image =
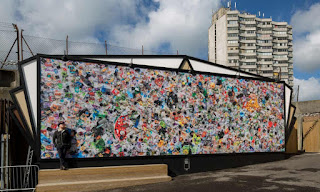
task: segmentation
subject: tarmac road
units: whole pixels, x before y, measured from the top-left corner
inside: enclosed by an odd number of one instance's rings
[[[191,174],[174,177],[172,182],[145,185],[109,190],[107,191],[118,192],[125,192],[129,191],[138,192],[156,192],[160,191],[181,192],[189,192],[198,191],[202,192],[211,191],[221,191],[225,192],[230,191],[235,192],[239,192],[243,191],[247,192],[284,191],[304,191],[309,192],[316,191],[320,191],[320,153],[305,153],[305,154],[294,156],[285,160],[261,164],[251,165],[243,167],[210,172]]]

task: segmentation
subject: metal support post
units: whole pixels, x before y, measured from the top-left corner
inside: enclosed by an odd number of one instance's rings
[[[107,41],[105,41],[105,45],[106,55],[108,55],[107,50]]]
[[[32,55],[33,57],[34,55],[30,47],[27,42],[23,36],[22,32],[23,30],[21,32],[21,37],[23,41],[24,41],[27,46],[27,47]],[[21,43],[22,44],[23,44],[22,40]],[[22,51],[23,53],[23,50]]]
[[[29,146],[28,151],[28,153],[26,163],[26,168],[24,174],[24,188],[28,188],[29,182],[30,170],[32,162],[33,153],[33,149],[32,151],[31,146]]]
[[[297,103],[299,100],[299,86],[298,84],[297,97]]]
[[[5,137],[6,141],[6,148],[5,146],[6,150],[5,148],[6,152],[6,158],[5,156],[6,161],[5,166],[10,166],[9,165],[9,135],[7,131],[6,138]],[[5,172],[5,185],[8,186],[9,184],[9,171],[7,167],[6,167]]]
[[[20,37],[21,45],[21,60],[23,60],[23,34],[22,34],[24,30],[22,28],[21,31]]]
[[[4,138],[2,133],[1,135],[1,184],[0,189],[4,189]]]
[[[67,34],[66,41],[66,55],[68,55],[68,36]]]
[[[13,24],[14,29],[15,28],[17,35],[17,39],[16,37],[17,41],[17,56],[19,62],[20,60],[20,46],[19,31],[18,26],[15,24]]]
[[[1,65],[0,69],[2,69],[6,62],[14,46],[17,41],[17,40],[16,38],[10,49],[4,61],[3,62],[2,67]]]

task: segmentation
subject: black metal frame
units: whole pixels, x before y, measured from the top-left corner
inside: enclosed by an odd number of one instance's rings
[[[233,71],[237,73],[241,72],[241,73],[253,76],[267,81],[270,80],[273,82],[280,82],[285,84],[288,88],[292,90],[292,89],[285,81],[281,81],[255,74],[237,69],[232,68],[230,67],[204,60],[190,56],[186,55],[69,55],[66,57],[71,58],[81,58],[85,59],[88,58],[97,61],[96,59],[103,58],[155,58],[153,59],[162,58],[181,58],[185,60],[188,60],[188,62],[192,69],[194,69],[193,68],[189,60],[190,59],[200,62],[210,65]],[[64,55],[50,55],[53,56],[61,57]],[[234,76],[241,77],[248,77],[246,76],[236,75]],[[181,66],[180,64],[179,68],[182,66],[183,62],[182,60]],[[105,61],[97,60],[103,62]],[[40,55],[42,54],[37,54]]]
[[[289,110],[290,108],[289,115],[290,116],[290,112],[292,107],[293,109],[293,111],[291,121],[289,125],[289,119],[290,117],[288,119],[287,125],[288,124],[286,128],[287,129],[286,132],[287,132],[286,137],[286,143],[287,143],[292,131],[294,127],[295,120],[293,119],[295,118],[294,115],[296,111],[296,106],[295,106],[292,104],[290,104]]]
[[[288,86],[290,85],[285,84],[285,86],[289,88],[291,92],[290,94],[290,98],[289,111],[289,116],[290,114],[290,107],[293,106],[291,103],[292,99],[293,91],[292,87]],[[287,123],[290,123],[288,122],[289,118],[288,116]],[[287,126],[289,126],[288,124]],[[294,106],[294,107],[295,107],[296,106]],[[294,112],[295,114],[295,111]]]
[[[273,79],[259,75],[240,70],[232,68],[222,65],[214,63],[204,60],[186,55],[69,55],[66,57],[71,58],[77,58],[90,59],[95,60],[101,58],[140,58],[138,59],[145,58],[155,58],[153,59],[162,58],[180,58],[186,60],[188,60],[188,62],[192,69],[194,69],[193,68],[189,60],[190,59],[200,62],[202,62],[209,65],[214,66],[233,71],[237,73],[241,72],[241,73],[264,79],[273,80]],[[62,55],[50,55],[53,56],[62,57]],[[181,66],[180,64],[179,69]],[[184,62],[180,63],[183,64],[183,63]]]
[[[23,88],[25,92],[25,96],[27,103],[28,110],[32,127],[34,135],[34,138],[36,138],[37,130],[35,128],[35,124],[34,120],[33,113],[31,110],[31,105],[29,95],[27,92],[28,91],[24,80],[25,78],[24,74],[22,70],[22,67],[32,61],[38,58],[39,57],[35,56],[27,59],[18,63],[18,68],[20,76],[20,83]]]
[[[194,71],[193,67],[188,59],[184,58],[183,58],[181,63],[180,64],[178,68],[178,72],[181,68],[182,69],[184,63],[187,62],[191,69],[188,71]]]
[[[285,125],[285,129],[287,129],[287,125],[288,121],[287,123],[286,110],[286,106],[285,104],[284,107],[284,113]],[[285,88],[286,84],[284,84],[284,101],[286,105],[286,87]],[[290,102],[291,100],[292,91],[291,89]],[[290,104],[289,106],[289,112],[290,110]],[[288,87],[290,87],[289,85]]]
[[[292,105],[293,106],[291,103],[293,93],[293,89],[288,84],[284,83],[285,87],[284,88],[284,101],[285,103],[284,108],[285,130],[285,141],[284,145],[286,146],[288,140],[291,133],[292,129],[289,130],[289,126],[291,125],[288,125],[289,121],[288,123],[290,113],[290,109]],[[288,118],[287,120],[286,113],[286,96],[285,98],[286,92],[286,87],[288,87],[289,88],[291,92],[290,93],[290,98],[289,109]],[[286,153],[287,149],[285,146],[285,151]],[[293,115],[295,113],[295,109],[294,111]]]
[[[41,122],[40,101],[40,89],[41,73],[40,58],[45,58],[62,60],[64,59],[82,62],[94,63],[96,64],[113,65],[130,67],[137,68],[145,68],[150,69],[161,70],[174,71],[178,73],[188,73],[195,74],[212,75],[222,77],[227,77],[231,78],[240,79],[256,80],[261,81],[272,82],[285,85],[284,86],[283,100],[284,104],[284,114],[283,116],[284,120],[285,138],[287,133],[286,103],[285,90],[285,86],[291,89],[291,99],[292,93],[292,88],[283,81],[279,81],[258,75],[249,73],[244,71],[240,71],[235,69],[220,65],[192,57],[184,55],[112,55],[108,56],[102,55],[52,55],[38,54],[35,56],[30,58],[19,63],[19,71],[22,76],[22,85],[25,89],[24,75],[23,77],[22,69],[23,65],[35,59],[37,63],[37,91],[38,89],[37,98],[37,112],[38,122],[34,122],[37,124],[37,130],[33,133],[37,133],[35,143],[35,150],[37,154],[36,156],[38,162],[56,162],[58,159],[41,159],[40,154],[41,154],[40,131]],[[93,58],[156,58],[181,58],[183,59],[178,69],[172,68],[162,67],[133,64],[96,60]],[[239,72],[250,75],[256,77],[252,77],[237,75],[233,75],[217,73],[196,71],[193,68],[189,60],[190,59],[195,60],[201,62],[211,65],[234,71],[239,73]],[[124,157],[110,157],[88,158],[76,158],[80,161],[105,160],[138,160],[151,159],[176,158],[183,158],[190,157],[190,155],[162,155],[160,156],[146,156]],[[268,154],[273,153],[278,154],[282,154],[285,152],[246,152],[244,153],[230,153],[202,154],[193,154],[192,157],[214,157],[218,155],[221,156],[236,156],[240,154]],[[189,62],[191,70],[184,70],[180,68],[185,61]],[[27,104],[29,105],[30,101],[29,95],[25,92]],[[29,106],[28,105],[30,116],[31,118],[31,111]],[[94,59],[86,59],[85,57],[90,58]],[[284,145],[286,145],[286,141],[284,141]]]
[[[15,123],[26,140],[31,147],[32,148],[34,149],[35,147],[35,143],[33,137],[34,136],[31,136],[30,132],[27,131],[28,127],[25,123],[25,121],[24,116],[21,115],[21,111],[20,111],[19,107],[15,106],[16,104],[10,107],[9,108],[9,113]],[[24,125],[22,125],[20,123],[13,111],[16,110],[17,110],[22,121]],[[23,126],[25,127],[25,129],[22,127]]]

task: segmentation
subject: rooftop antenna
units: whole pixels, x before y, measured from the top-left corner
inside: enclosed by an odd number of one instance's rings
[[[235,11],[236,9],[236,1],[235,3]]]

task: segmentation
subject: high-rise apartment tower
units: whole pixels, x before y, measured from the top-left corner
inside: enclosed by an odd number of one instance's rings
[[[276,22],[269,18],[260,18],[248,13],[242,13],[237,10],[232,10],[229,8],[220,8],[212,17],[212,24],[208,31],[208,56],[209,61],[261,75],[266,77],[280,79],[286,82],[291,86],[293,86],[293,71],[292,38],[292,26],[288,25],[287,22]]]

